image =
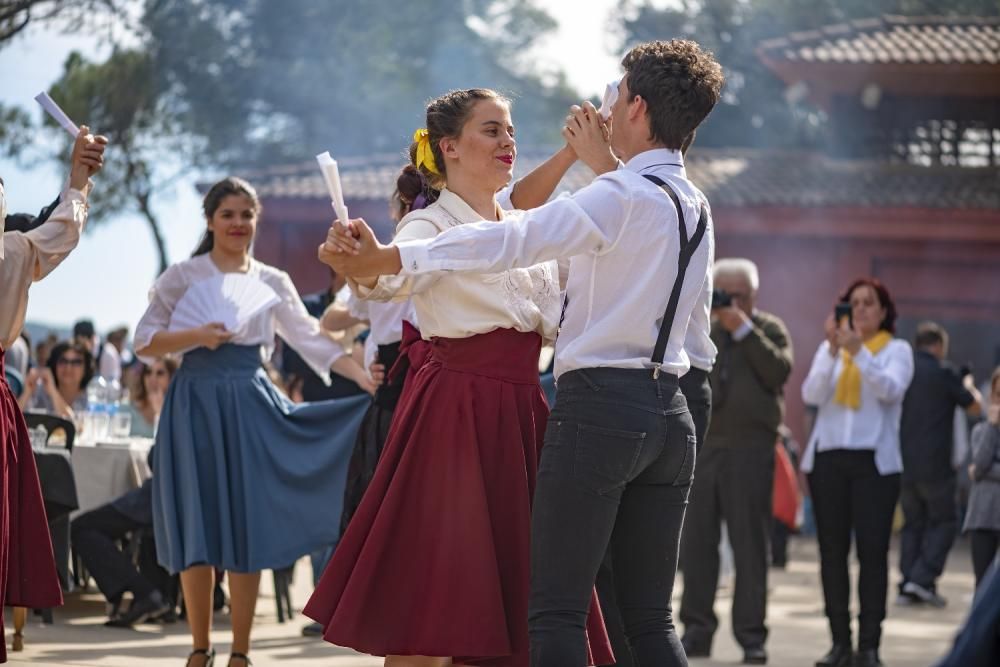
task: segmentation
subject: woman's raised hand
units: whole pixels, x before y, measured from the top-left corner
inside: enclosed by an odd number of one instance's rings
[[[108,142],[107,138],[103,136],[92,136],[88,127],[82,125],[74,143],[71,159],[70,186],[78,190],[83,190],[87,185],[87,180],[101,170],[104,163],[104,152]]]

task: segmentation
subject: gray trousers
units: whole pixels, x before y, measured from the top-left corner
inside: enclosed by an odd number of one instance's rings
[[[719,575],[719,547],[721,522],[725,520],[734,555],[735,579],[732,613],[733,632],[738,643],[745,648],[764,646],[767,637],[766,614],[769,537],[771,529],[774,462],[774,442],[747,443],[731,447],[705,447],[699,453],[681,544],[681,559],[684,564],[684,586],[680,614],[687,641],[700,644],[710,644],[719,623],[714,608]]]

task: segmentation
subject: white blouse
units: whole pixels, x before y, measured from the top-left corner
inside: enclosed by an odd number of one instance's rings
[[[525,268],[520,268],[485,274],[442,272],[413,276],[397,275],[380,277],[375,288],[369,289],[349,281],[360,298],[380,301],[412,299],[422,337],[465,338],[503,328],[508,328],[523,332],[538,332],[546,342],[554,339],[559,323],[561,308],[557,262],[550,261]],[[444,188],[437,202],[426,208],[411,212],[400,221],[394,243],[433,238],[446,229],[474,222],[482,222],[482,217],[457,195]],[[516,212],[503,211],[505,216]]]
[[[4,247],[3,256],[0,260],[0,347],[8,349],[18,337],[24,324],[28,302],[28,292],[32,282],[41,280],[59,265],[77,245],[86,222],[88,213],[87,197],[91,188],[89,183],[83,192],[73,189],[67,189],[62,193],[60,201],[44,224],[28,232],[4,232],[0,242]]]
[[[263,359],[270,359],[274,349],[274,338],[276,333],[293,347],[307,363],[328,384],[330,366],[345,353],[341,346],[321,330],[318,320],[309,315],[287,273],[251,258],[247,275],[257,278],[272,288],[282,300],[275,306],[251,319],[230,342],[242,345],[261,345]],[[149,345],[156,333],[167,330],[174,307],[192,284],[222,274],[208,253],[172,265],[155,282],[149,293],[149,305],[136,328],[134,339],[134,349],[142,349]]]
[[[401,342],[402,338],[402,324],[404,320],[419,328],[411,300],[392,302],[373,302],[359,299],[352,293],[348,302],[348,310],[353,317],[367,321],[369,325],[369,336],[365,339],[364,354],[364,367],[368,372],[377,355],[378,346]]]
[[[802,396],[805,403],[819,407],[817,417],[800,468],[806,472],[812,472],[815,453],[837,449],[874,450],[876,467],[882,476],[902,472],[902,461],[900,449],[900,422],[903,400],[914,373],[913,351],[905,340],[894,339],[877,354],[873,356],[864,346],[853,359],[862,376],[861,403],[859,410],[854,410],[833,401],[835,390],[843,368],[842,355],[831,356],[829,343],[825,340],[816,352],[808,375],[802,386]]]

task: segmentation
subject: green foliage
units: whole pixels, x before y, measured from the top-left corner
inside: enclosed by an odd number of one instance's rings
[[[59,24],[65,27],[94,24],[96,20],[123,13],[124,0],[5,0],[0,3],[0,48],[7,46],[30,25],[41,24]]]
[[[824,115],[815,109],[786,102],[783,83],[761,63],[754,51],[761,41],[846,20],[875,17],[887,14],[916,16],[925,15],[1000,15],[1000,0],[682,0],[667,7],[645,0],[621,0],[620,8],[623,49],[638,42],[656,39],[686,38],[695,40],[714,53],[725,69],[727,80],[722,103],[715,109],[698,134],[698,146],[754,146],[805,147],[817,145],[822,139]]]
[[[0,103],[0,152],[11,158],[19,158],[27,147],[31,145],[33,126],[30,118],[24,110],[18,107],[6,106]]]
[[[167,266],[167,260],[157,221],[150,208],[150,198],[163,179],[163,160],[186,154],[176,120],[163,111],[161,82],[157,77],[152,58],[147,51],[117,49],[104,63],[93,63],[74,52],[66,60],[62,77],[51,87],[50,94],[72,119],[109,138],[104,169],[100,177],[101,187],[95,189],[91,198],[91,219],[95,225],[125,210],[135,210],[146,216],[160,255],[161,271]],[[73,140],[66,136],[67,151]],[[46,117],[46,123],[53,125],[54,121]]]
[[[423,124],[423,107],[428,98],[454,88],[480,86],[494,87],[515,97],[514,118],[525,145],[559,140],[560,119],[576,97],[561,81],[549,88],[518,59],[518,53],[555,25],[550,17],[529,0],[463,0],[459,2],[371,0],[361,3],[351,0],[310,1],[150,0],[145,19],[158,71],[166,83],[171,113],[189,129],[206,137],[211,161],[240,167],[306,160],[326,148],[338,155],[400,153],[408,146],[413,129]]]

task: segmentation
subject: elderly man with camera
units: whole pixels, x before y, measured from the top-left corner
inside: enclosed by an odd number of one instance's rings
[[[769,538],[771,526],[775,444],[784,413],[783,388],[792,368],[792,346],[786,327],[778,317],[755,308],[759,282],[757,266],[748,259],[722,259],[715,263],[711,336],[718,349],[718,357],[711,374],[713,414],[704,445],[700,448],[681,546],[684,586],[680,617],[685,627],[683,642],[688,657],[709,656],[718,621],[713,609],[718,581],[720,526],[725,521],[734,552],[736,575],[732,615],[734,636],[744,651],[744,664],[766,664],[766,608]]]

